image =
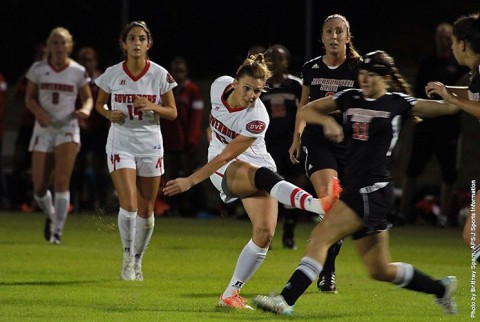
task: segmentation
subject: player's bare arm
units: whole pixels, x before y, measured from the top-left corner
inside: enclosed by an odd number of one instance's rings
[[[295,121],[295,125],[293,138],[291,146],[289,150],[290,161],[294,164],[298,164],[299,162],[301,147],[301,136],[306,124],[304,120],[299,117],[298,113],[304,105],[308,104],[309,91],[309,87],[304,85],[302,87],[301,99],[297,107],[297,112]]]
[[[79,89],[79,93],[80,99],[82,103],[82,107],[79,110],[75,111],[76,115],[79,119],[87,119],[89,116],[93,107],[94,103],[92,96],[91,91],[89,84],[85,84],[82,88]]]
[[[417,99],[416,104],[412,107],[411,112],[413,115],[426,118],[431,117],[435,117],[443,115],[449,115],[457,113],[460,109],[458,107],[446,101],[427,100],[421,99]]]
[[[43,128],[51,124],[51,120],[49,116],[46,112],[40,105],[37,98],[38,96],[38,85],[32,82],[30,80],[27,84],[25,100],[25,103],[28,109],[34,114],[36,119]]]
[[[154,103],[149,101],[146,97],[136,96],[134,103],[134,109],[141,111],[152,111],[157,114],[161,117],[168,120],[172,120],[176,119],[177,115],[177,111],[174,96],[171,89],[161,96],[162,98],[162,104],[158,105]]]
[[[168,182],[163,190],[165,195],[170,196],[189,190],[192,186],[201,182],[209,177],[217,170],[238,156],[251,146],[255,139],[255,138],[238,135],[235,139],[225,146],[224,150],[221,153],[211,160],[201,168],[188,177],[175,179]]]
[[[119,110],[109,110],[106,106],[109,97],[109,93],[107,93],[101,89],[99,89],[99,90],[95,107],[98,113],[113,123],[123,123],[125,120],[125,115]]]

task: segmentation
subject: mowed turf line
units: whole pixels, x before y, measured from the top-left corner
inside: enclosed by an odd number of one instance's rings
[[[69,216],[64,235],[64,243],[59,246],[48,244],[42,236],[44,217],[41,213],[26,214],[13,212],[0,212],[0,321],[259,321],[275,321],[279,320],[298,321],[470,321],[470,286],[471,274],[468,250],[461,239],[460,228],[410,227],[394,228],[391,232],[391,247],[393,260],[413,263],[417,268],[437,278],[455,274],[459,280],[457,296],[460,314],[446,317],[430,296],[401,289],[388,284],[373,281],[368,277],[351,240],[347,239],[337,260],[337,283],[339,295],[321,295],[313,284],[296,304],[294,317],[276,316],[260,310],[240,312],[216,306],[218,298],[230,279],[238,254],[249,238],[251,229],[249,221],[227,218],[220,218],[204,220],[187,218],[157,218],[154,236],[144,259],[145,282],[125,282],[120,280],[121,248],[114,215],[74,214]],[[271,291],[280,291],[300,260],[313,223],[300,223],[297,229],[298,252],[281,248],[281,228],[277,233],[267,259],[242,291],[242,295],[250,301],[255,294],[267,294]]]

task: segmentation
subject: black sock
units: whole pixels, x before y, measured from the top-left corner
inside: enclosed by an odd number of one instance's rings
[[[335,271],[335,261],[338,254],[343,243],[343,240],[338,241],[329,247],[328,251],[327,256],[322,272],[321,271],[320,276],[324,275],[326,273],[334,273]]]
[[[419,271],[414,268],[414,273],[411,281],[404,288],[412,290],[429,294],[435,294],[437,298],[442,298],[445,293],[445,289],[444,285],[439,282],[438,280],[434,280],[428,276]]]
[[[285,300],[287,304],[291,306],[294,305],[297,300],[305,291],[310,286],[312,282],[308,276],[301,271],[297,269],[290,278],[286,285],[282,291],[281,294]]]
[[[297,214],[295,209],[285,209],[285,207],[282,211],[284,215],[283,235],[282,239],[293,239],[294,237],[294,230],[296,226],[298,218],[298,214]],[[278,206],[282,208],[282,205]]]
[[[270,192],[275,185],[279,182],[284,180],[284,178],[277,173],[276,173],[265,167],[260,167],[262,168],[257,169],[254,176],[254,180],[255,186],[259,189],[264,190],[270,193]]]

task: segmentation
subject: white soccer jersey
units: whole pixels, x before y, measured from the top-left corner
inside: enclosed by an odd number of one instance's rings
[[[222,76],[214,81],[211,87],[211,101],[212,107],[209,122],[212,132],[212,138],[210,143],[208,156],[209,160],[213,158],[221,152],[227,144],[233,140],[238,135],[256,138],[252,145],[236,158],[250,163],[259,167],[264,166],[276,171],[275,163],[270,155],[267,151],[264,138],[270,121],[267,111],[263,103],[260,99],[256,99],[253,106],[239,110],[231,108],[223,97],[226,91],[233,82],[233,78],[228,76]]]
[[[95,82],[100,88],[111,95],[111,106],[112,110],[119,110],[123,112],[125,116],[125,120],[124,124],[116,123],[111,124],[107,141],[106,150],[108,154],[113,154],[121,152],[126,152],[136,156],[140,156],[163,155],[163,141],[160,129],[159,115],[151,111],[143,112],[138,112],[133,109],[133,103],[136,96],[141,96],[146,97],[152,102],[156,104],[162,104],[161,96],[178,85],[165,68],[153,62],[147,60],[144,70],[137,76],[133,76],[127,68],[125,62],[117,64],[108,68]]]
[[[54,126],[63,126],[75,117],[73,113],[75,109],[75,104],[78,93],[78,89],[89,83],[90,79],[87,74],[84,67],[72,60],[66,66],[61,69],[54,68],[47,60],[35,62],[26,73],[26,78],[38,86],[38,100],[40,105],[48,114],[51,119]]]

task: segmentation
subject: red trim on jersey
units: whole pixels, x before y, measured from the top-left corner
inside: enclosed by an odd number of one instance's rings
[[[150,61],[146,59],[146,63],[144,68],[139,75],[135,76],[131,73],[127,66],[127,62],[125,60],[122,65],[123,69],[128,76],[134,81],[136,81],[146,74],[150,66]]]
[[[64,70],[69,67],[70,63],[70,59],[68,59],[66,64],[62,67],[57,69],[51,62],[52,61],[48,60],[48,64],[51,68],[51,69],[57,73],[59,73],[63,71]]]
[[[227,109],[230,113],[242,111],[242,110],[246,108],[240,107],[232,107],[230,106],[225,98],[225,94],[229,91],[233,91],[232,83],[226,87],[221,96],[221,100],[223,104]],[[230,92],[229,95],[231,94]]]
[[[291,193],[290,198],[291,206],[297,207],[295,205],[295,195],[300,191],[302,190],[299,188],[295,188]]]
[[[215,172],[215,174],[219,175],[221,177],[225,176],[224,175],[218,172]]]

